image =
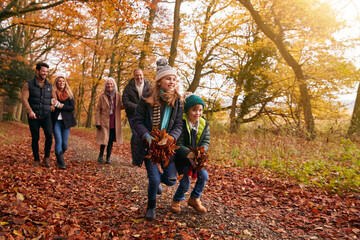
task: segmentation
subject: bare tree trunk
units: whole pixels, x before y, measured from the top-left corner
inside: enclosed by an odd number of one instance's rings
[[[102,40],[99,36],[100,29],[100,25],[98,22],[96,38],[96,43],[93,54],[92,58],[91,71],[91,80],[92,78],[91,91],[90,102],[88,106],[86,123],[85,126],[87,128],[91,128],[93,123],[93,114],[95,106],[97,94],[97,89],[100,83],[104,73],[105,69],[107,66],[106,64],[110,58],[108,54],[105,55],[103,60],[102,61],[102,57],[99,53],[98,55],[98,51],[102,46]]]
[[[14,107],[8,107],[8,111],[6,115],[5,121],[13,121],[14,119]]]
[[[110,64],[108,77],[113,77],[114,72],[115,56],[116,55],[114,50],[113,52],[110,59]]]
[[[118,27],[117,30],[112,39],[112,46],[115,46],[112,53],[110,60],[110,65],[108,77],[113,77],[113,75],[115,67],[116,61],[115,63],[115,58],[118,53],[119,49],[118,44],[119,40],[119,36],[121,32],[122,28],[123,27]]]
[[[205,52],[209,44],[209,40],[208,31],[209,33],[210,20],[213,14],[214,14],[213,9],[216,4],[215,0],[212,0],[207,7],[206,14],[204,22],[202,26],[202,31],[200,36],[201,42],[200,50],[197,54],[197,56],[195,66],[195,71],[193,79],[187,91],[191,92],[195,92],[199,85],[200,85],[200,81],[203,68],[207,61],[208,56],[205,56]]]
[[[173,36],[172,40],[171,45],[169,60],[169,65],[173,67],[174,65],[177,54],[177,48],[179,39],[180,31],[180,22],[181,24],[180,17],[180,11],[182,0],[176,0],[175,4],[174,15],[174,23]]]
[[[144,69],[145,67],[145,61],[149,51],[150,40],[153,28],[154,21],[156,16],[157,6],[159,0],[152,0],[152,5],[155,7],[151,7],[149,11],[149,17],[147,27],[145,34],[142,51],[141,50],[139,61],[139,68]]]
[[[21,122],[26,123],[28,122],[28,119],[27,112],[23,110],[22,109]]]
[[[0,96],[0,121],[3,121],[4,117],[4,97],[2,96]]]
[[[301,97],[301,106],[302,104],[305,119],[306,127],[307,132],[310,134],[309,138],[314,139],[316,136],[315,129],[315,125],[312,113],[311,105],[310,101],[310,97],[308,93],[307,85],[304,80],[302,84],[301,82],[299,85],[299,86]],[[299,80],[303,80],[303,79],[296,78]]]
[[[303,110],[306,126],[306,131],[310,134],[310,138],[315,139],[315,127],[310,101],[310,96],[309,96],[305,77],[304,77],[301,65],[297,62],[286,48],[283,39],[281,29],[279,34],[275,34],[265,22],[261,18],[258,12],[254,8],[250,0],[238,0],[244,7],[248,9],[253,18],[257,25],[264,33],[277,47],[283,57],[287,63],[292,69],[294,73],[300,90],[301,98],[301,103]]]
[[[202,60],[197,60],[195,66],[195,73],[192,81],[187,91],[192,92],[194,93],[199,86],[200,85],[201,73],[204,67],[204,64]]]
[[[83,104],[84,87],[84,83],[83,82],[79,84],[78,91],[78,96],[76,98],[76,121],[78,126],[82,126],[81,115],[82,111],[81,111]]]
[[[10,100],[7,96],[4,102],[4,106],[6,106],[7,112],[6,116],[5,117],[5,121],[14,121],[15,119],[16,103],[14,106],[14,103],[11,98]]]
[[[75,115],[77,123],[78,126],[82,126],[81,116],[83,104],[84,104],[84,91],[85,93],[84,84],[86,76],[86,70],[87,66],[86,65],[86,61],[84,60],[82,64],[82,70],[81,81],[78,87],[78,91],[76,99],[76,113]],[[86,53],[86,49],[84,49],[84,56]]]
[[[93,86],[91,92],[91,96],[90,103],[88,107],[87,116],[86,124],[86,128],[90,128],[92,127],[93,117],[94,108],[95,102],[97,86],[98,86],[97,84]]]
[[[238,125],[236,119],[236,106],[238,98],[238,95],[234,95],[233,100],[232,98],[232,102],[230,114],[230,133],[236,133],[238,128]]]
[[[349,128],[347,134],[350,135],[354,134],[355,133],[360,133],[360,83],[358,86],[357,94],[354,107],[352,116]]]
[[[126,70],[126,67],[124,65],[123,59],[120,59],[117,64],[117,78],[116,78],[118,89],[119,92],[123,92],[125,86],[126,79],[123,77],[126,75],[121,73],[125,70]]]
[[[15,117],[16,121],[21,121],[22,111],[23,109],[21,101],[18,101],[16,108],[16,112]]]

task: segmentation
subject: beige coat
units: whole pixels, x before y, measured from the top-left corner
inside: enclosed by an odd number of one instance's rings
[[[110,122],[109,109],[110,107],[108,97],[104,92],[99,97],[95,118],[95,125],[100,125],[102,130],[97,130],[96,139],[96,144],[107,145],[109,138]],[[122,130],[121,121],[121,111],[122,107],[121,96],[117,91],[116,95],[116,99],[115,120],[115,131],[116,135],[115,140],[118,144],[122,144],[123,142]]]

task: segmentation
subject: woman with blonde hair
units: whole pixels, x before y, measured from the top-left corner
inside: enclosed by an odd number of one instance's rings
[[[57,99],[52,99],[52,103],[55,107],[55,110],[51,114],[54,131],[53,130],[55,141],[55,153],[57,161],[57,164],[60,169],[66,169],[66,167],[63,155],[67,149],[68,143],[68,137],[70,132],[70,128],[76,125],[76,121],[73,113],[74,109],[74,99],[73,94],[69,85],[65,78],[65,74],[58,74],[55,80],[54,85],[55,90]]]
[[[105,148],[107,145],[106,165],[111,163],[110,159],[114,140],[119,144],[123,143],[122,131],[121,120],[121,113],[122,105],[121,96],[117,89],[116,83],[114,79],[110,77],[105,79],[104,92],[100,94],[96,111],[95,120],[95,124],[97,129],[96,140],[97,144],[100,144],[100,152],[98,158],[98,162],[101,163],[103,162],[103,156]]]

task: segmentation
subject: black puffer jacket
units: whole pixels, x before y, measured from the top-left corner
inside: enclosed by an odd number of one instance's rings
[[[140,98],[139,97],[138,91],[135,85],[135,80],[133,77],[126,86],[123,92],[122,98],[122,102],[126,109],[125,109],[128,119],[132,119],[136,108]],[[144,79],[144,87],[142,96],[148,92],[151,86],[149,82],[148,81]]]
[[[36,78],[33,79],[28,81],[29,91],[29,97],[28,101],[32,110],[33,110],[37,117],[45,117],[49,115],[51,111],[51,107],[52,89],[52,85],[46,79],[44,85],[41,89],[36,80]]]

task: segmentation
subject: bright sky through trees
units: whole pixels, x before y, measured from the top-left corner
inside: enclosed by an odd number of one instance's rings
[[[268,0],[264,1],[246,0],[229,1],[221,0],[198,0],[183,3],[180,12],[181,21],[178,54],[174,65],[178,70],[182,92],[186,90],[193,91],[207,99],[209,108],[227,118],[225,110],[230,106],[234,109],[250,109],[249,116],[266,107],[272,110],[271,114],[278,116],[284,113],[299,126],[301,114],[303,108],[301,99],[311,99],[318,118],[328,117],[329,111],[335,119],[342,109],[338,102],[354,101],[359,68],[360,51],[354,48],[360,45],[359,0]],[[156,59],[161,56],[168,56],[172,39],[174,2],[160,2],[152,29],[150,38],[145,38],[146,34],[149,6],[132,5],[125,1],[111,0],[107,1],[79,1],[75,5],[69,2],[50,9],[8,18],[1,24],[8,24],[9,28],[4,30],[4,47],[25,60],[27,67],[23,72],[32,70],[35,62],[44,59],[52,65],[52,74],[61,71],[67,72],[72,84],[83,101],[79,101],[79,109],[93,109],[104,77],[109,76],[116,77],[120,91],[132,75],[131,71],[145,55],[146,77],[153,80]],[[25,78],[19,75],[16,79],[10,82],[4,81],[16,94]],[[91,126],[92,111],[87,111],[88,122]],[[11,77],[14,71],[7,71],[5,62],[3,70]],[[262,66],[258,57],[268,56]],[[304,87],[298,79],[303,79],[310,87]],[[271,28],[260,29],[263,23]],[[79,119],[86,114],[79,111]],[[346,99],[345,93],[353,94]],[[150,50],[142,55],[143,49]],[[245,102],[247,107],[239,106]]]
[[[336,1],[335,5],[338,5],[339,14],[349,23],[348,28],[343,30],[339,35],[340,39],[343,38],[355,38],[359,40],[360,40],[360,1],[356,0],[350,0],[352,1],[347,1],[347,3],[341,2]],[[350,59],[351,57],[356,64],[360,69],[360,49],[358,46],[357,50],[353,51],[352,49],[348,52]]]
[[[348,27],[339,33],[338,34],[337,38],[342,40],[349,39],[356,39],[360,42],[360,0],[345,0],[347,1],[330,0],[335,7],[338,11],[339,16],[348,22]],[[346,53],[349,59],[360,69],[360,46],[353,47],[349,46],[349,50]],[[356,92],[357,88],[354,88],[351,94],[342,95],[339,100],[344,103],[348,109],[352,111],[356,97]]]

